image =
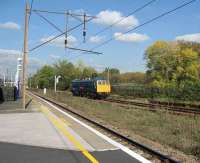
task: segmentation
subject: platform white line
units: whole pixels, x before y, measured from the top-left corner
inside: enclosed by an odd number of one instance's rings
[[[121,144],[101,133],[95,129],[89,126],[83,122],[81,121],[69,114],[60,109],[51,103],[31,93],[34,96],[40,99],[44,102],[46,103],[58,111],[64,114],[75,121],[76,122],[83,126],[94,133],[108,142],[113,145],[117,147],[134,158],[138,160],[143,163],[150,163],[152,162],[146,159],[140,155],[131,150],[127,147]]]

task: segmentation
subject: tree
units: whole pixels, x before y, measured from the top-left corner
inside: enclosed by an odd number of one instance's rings
[[[33,87],[36,87],[37,86],[42,89],[45,88],[52,88],[54,84],[54,76],[55,72],[53,67],[48,65],[46,65],[42,67],[32,78],[32,83]]]
[[[147,49],[145,53],[145,57],[147,61],[148,72],[147,74],[150,79],[151,82],[158,86],[163,87],[170,84],[174,83],[175,84],[179,87],[185,83],[187,81],[199,81],[200,77],[200,60],[199,49],[197,48],[197,44],[193,44],[184,42],[171,42],[157,41]],[[198,47],[200,47],[199,44]]]
[[[59,60],[52,66],[46,65],[42,67],[39,71],[31,77],[29,78],[29,82],[31,78],[31,82],[33,88],[34,87],[36,88],[37,86],[42,89],[43,88],[54,88],[54,78],[55,74],[56,76],[60,75],[61,77],[57,86],[59,90],[65,90],[69,88],[72,80],[76,79],[93,78],[98,76],[98,72],[93,68],[85,65],[83,62],[79,61],[77,65],[74,66],[71,62],[69,62],[66,60]]]
[[[128,73],[124,73],[120,74],[120,77],[119,82],[122,83],[136,83],[141,84],[145,82],[145,77],[146,79],[145,73],[139,72],[126,72]]]
[[[73,64],[69,62],[66,60],[59,60],[58,62],[54,64],[55,69],[55,73],[58,77],[59,74],[61,77],[58,84],[58,88],[62,90],[68,89],[70,87],[71,81],[77,77],[78,75],[76,70]]]
[[[85,67],[83,70],[82,74],[82,78],[91,78],[97,76],[97,72],[94,68],[90,67]]]
[[[105,70],[101,73],[101,77],[102,76],[106,78],[107,78],[108,74],[109,71],[110,82],[112,83],[116,83],[120,81],[119,80],[120,73],[119,69],[115,68],[105,68]]]

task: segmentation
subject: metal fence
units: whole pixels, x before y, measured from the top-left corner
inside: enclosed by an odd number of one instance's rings
[[[17,91],[16,87],[2,87],[4,86],[0,87],[0,103],[1,103],[5,101],[15,101],[17,98]]]

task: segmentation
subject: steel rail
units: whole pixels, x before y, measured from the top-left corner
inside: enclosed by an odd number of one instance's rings
[[[148,103],[140,102],[130,101],[110,99],[104,99],[103,101],[116,103],[129,105],[133,105],[141,107],[153,108],[155,108],[150,110],[154,110],[161,109],[159,110],[164,110],[180,113],[191,114],[195,114],[196,116],[196,114],[200,115],[200,109],[192,109],[183,107],[179,107],[165,104],[153,103]],[[155,109],[156,107],[157,109]]]
[[[200,109],[200,104],[194,104],[188,103],[187,105],[187,103],[173,102],[158,101],[156,100],[149,100],[149,102],[155,104],[168,105],[178,107],[185,107],[196,108]]]

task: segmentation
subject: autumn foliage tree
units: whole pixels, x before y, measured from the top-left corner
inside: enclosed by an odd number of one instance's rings
[[[200,85],[200,45],[196,43],[178,42],[173,42],[157,41],[147,49],[145,53],[145,57],[147,61],[147,68],[148,66],[147,76],[151,84],[152,85],[161,88],[171,87],[183,90],[198,90]]]

